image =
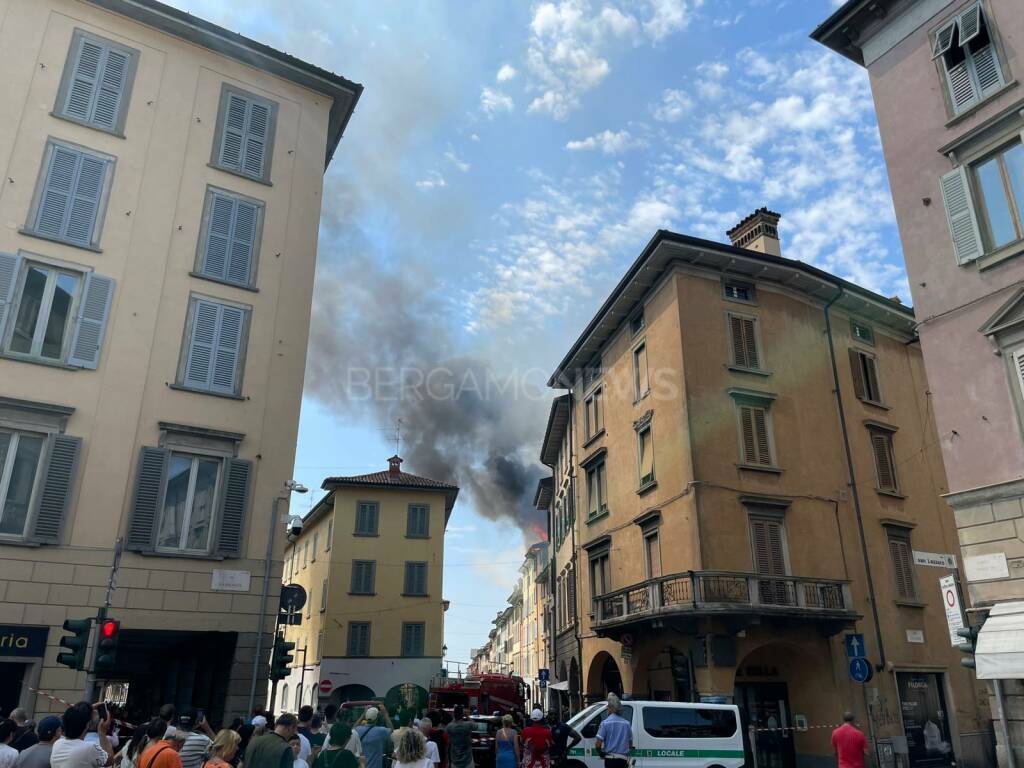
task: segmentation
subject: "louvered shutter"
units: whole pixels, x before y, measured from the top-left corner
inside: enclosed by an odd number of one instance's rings
[[[203,257],[202,274],[221,279],[226,279],[228,259],[231,247],[232,221],[234,213],[234,206],[231,198],[218,192],[211,192],[211,197]]]
[[[55,238],[61,238],[65,230],[65,219],[70,206],[78,168],[80,153],[76,151],[62,146],[54,145],[45,177],[34,229],[41,234]]]
[[[242,171],[248,175],[258,178],[262,178],[264,174],[264,164],[270,127],[271,110],[267,105],[251,101],[248,106],[248,117],[244,151],[244,159]]]
[[[571,569],[567,574],[567,606],[571,622],[575,621],[577,615],[575,571]]]
[[[120,114],[122,101],[125,89],[130,61],[130,57],[125,53],[108,47],[106,50],[91,122],[98,127],[113,131],[117,126]]]
[[[112,131],[118,127],[126,91],[131,63],[131,54],[108,44],[80,35],[76,39],[76,49],[71,62],[72,69],[62,107],[59,111],[67,116],[90,124],[97,128]]]
[[[201,273],[208,276],[249,287],[252,281],[252,271],[260,211],[260,205],[219,192],[211,191]]]
[[[92,40],[80,36],[77,43],[78,49],[73,59],[72,71],[63,108],[64,115],[84,121],[90,121],[94,95],[97,87],[104,50],[103,46]]]
[[[878,375],[878,363],[877,359],[868,355],[863,355],[863,360],[865,375],[865,391],[867,399],[873,402],[881,402],[881,396]]]
[[[881,490],[893,491],[897,490],[897,484],[892,452],[892,434],[879,431],[871,431],[871,442],[876,462],[878,486]]]
[[[404,594],[413,594],[415,586],[415,565],[411,563],[406,563],[403,590]]]
[[[951,67],[947,67],[947,76],[951,100],[956,113],[960,113],[978,101],[978,95],[975,83],[971,76],[967,59]]]
[[[746,353],[743,337],[743,333],[742,318],[734,315],[730,315],[730,328],[733,356],[735,365],[745,367]]]
[[[259,211],[259,207],[253,203],[243,200],[235,200],[234,211],[234,218],[230,252],[227,265],[226,280],[241,285],[247,285],[251,283],[252,266],[255,249],[255,243]]]
[[[243,97],[233,93],[228,93],[224,108],[225,112],[223,122],[219,160],[218,164],[240,172],[248,103]]]
[[[741,406],[740,410],[742,457],[743,463],[756,463],[756,444],[754,428],[754,424],[753,409],[748,406]]]
[[[754,369],[759,369],[759,360],[756,343],[755,330],[755,324],[754,320],[748,319],[742,319],[743,337],[743,341],[745,352],[745,366]]]
[[[764,465],[771,465],[771,455],[767,424],[767,416],[766,411],[762,408],[755,408],[753,411],[753,419],[756,438],[757,452],[756,457],[757,463]]]
[[[76,322],[74,334],[68,361],[69,365],[92,369],[97,369],[114,290],[114,279],[89,272],[86,277]]]
[[[0,337],[3,336],[8,311],[13,302],[20,269],[21,257],[13,254],[0,253]]]
[[[957,21],[959,32],[958,39],[960,47],[964,47],[980,33],[982,25],[981,9],[980,5],[975,5],[963,12],[958,17]]]
[[[1003,81],[1001,69],[994,46],[990,44],[972,53],[972,58],[974,73],[981,98],[985,98],[1003,86]]]
[[[427,567],[425,563],[417,565],[415,572],[416,578],[415,585],[417,594],[427,594]]]
[[[70,501],[71,491],[76,473],[82,442],[81,438],[64,435],[53,435],[49,441],[49,454],[46,472],[37,506],[30,540],[40,543],[58,544]]]
[[[137,551],[148,551],[153,549],[153,538],[161,506],[169,455],[169,451],[162,448],[145,446],[141,449],[140,458],[133,497],[133,504],[127,539],[127,548]]]
[[[34,230],[45,236],[68,241],[78,245],[91,246],[109,165],[107,160],[65,146],[53,145],[35,219]]]
[[[1024,348],[1020,348],[1012,353],[1012,359],[1014,371],[1021,394],[1024,399]],[[0,323],[0,328],[2,328],[2,323]]]
[[[956,26],[956,20],[952,20],[937,32],[935,38],[933,45],[932,56],[933,60],[937,58],[948,51],[951,47],[953,37]]]
[[[217,331],[215,353],[212,372],[211,391],[227,394],[236,394],[238,389],[239,367],[245,318],[245,311],[239,308],[225,305],[218,306],[220,316]]]
[[[760,576],[775,577],[786,575],[782,525],[778,521],[761,518],[751,518],[750,525],[755,570]],[[758,581],[760,598],[762,602],[773,604],[785,604],[787,595],[786,582],[769,578]]]
[[[241,557],[244,536],[244,526],[247,508],[253,464],[251,461],[231,458],[225,461],[225,473],[224,490],[221,502],[221,517],[217,540],[216,552],[223,557]]]
[[[852,348],[848,349],[851,373],[854,387],[855,396],[860,399],[865,399],[865,381],[860,352]]]
[[[961,166],[941,177],[940,184],[952,239],[955,257],[958,263],[965,264],[983,255],[984,250],[978,225],[966,168]]]
[[[322,579],[322,585],[321,592],[320,611],[322,612],[326,611],[327,607],[328,595],[328,586],[329,582],[328,579]]]
[[[916,598],[916,592],[914,584],[912,560],[909,542],[895,538],[889,538],[890,551],[893,563],[895,579],[898,593],[901,598],[912,600]]]
[[[184,385],[204,389],[209,388],[214,358],[214,351],[219,317],[218,304],[197,298],[194,304],[192,324],[184,376]]]
[[[79,162],[78,173],[68,213],[65,235],[68,240],[81,245],[88,245],[92,243],[108,163],[102,159],[79,152]]]

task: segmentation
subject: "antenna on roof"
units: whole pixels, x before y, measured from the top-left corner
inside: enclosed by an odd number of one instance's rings
[[[401,435],[402,421],[400,418],[395,420],[394,429],[394,438],[396,447],[395,451],[395,455],[401,455],[400,444],[401,446]]]

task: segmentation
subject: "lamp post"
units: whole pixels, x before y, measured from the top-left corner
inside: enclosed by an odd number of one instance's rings
[[[289,501],[291,492],[302,493],[308,492],[308,488],[294,480],[290,480],[285,483],[285,489],[289,495],[278,495],[273,498],[267,547],[263,572],[263,583],[257,631],[256,644],[248,705],[248,712],[252,712],[255,704],[256,690],[263,647],[263,639],[269,592],[269,586],[274,545],[278,522],[278,505],[280,501]]]

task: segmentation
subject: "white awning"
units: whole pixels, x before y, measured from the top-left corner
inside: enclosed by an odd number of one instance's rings
[[[547,686],[550,690],[563,691],[569,691],[569,685],[568,681],[563,681],[561,682],[557,682],[551,683]]]
[[[997,604],[991,609],[978,637],[975,656],[977,678],[982,679],[1024,679],[1024,600]]]

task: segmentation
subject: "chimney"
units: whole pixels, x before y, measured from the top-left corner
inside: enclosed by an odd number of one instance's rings
[[[389,458],[389,475],[396,476],[401,473],[400,466],[403,461],[397,454]]]
[[[745,218],[726,233],[734,246],[776,256],[781,256],[781,246],[777,226],[782,214],[770,211],[765,207],[761,207]]]

